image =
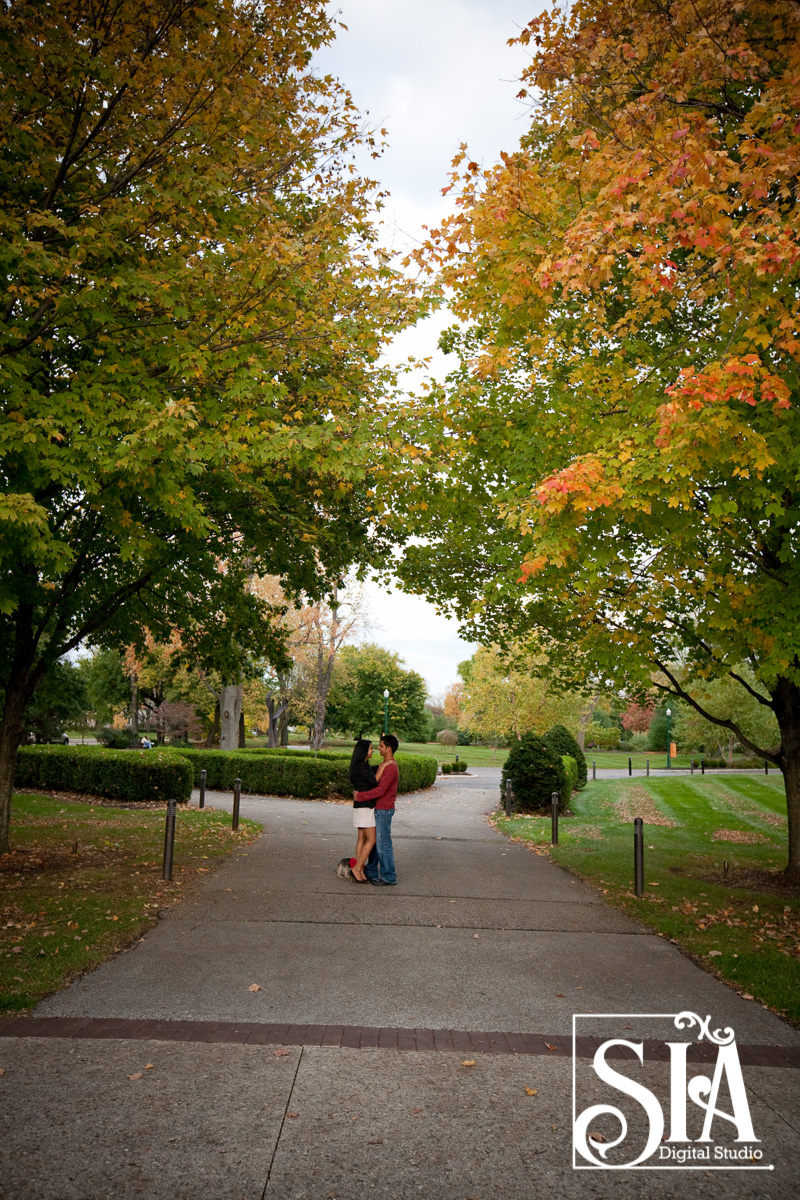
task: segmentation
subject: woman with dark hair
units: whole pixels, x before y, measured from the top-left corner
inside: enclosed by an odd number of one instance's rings
[[[352,755],[349,772],[351,782],[354,789],[354,825],[357,831],[355,863],[351,868],[352,876],[357,882],[364,883],[368,882],[364,872],[364,866],[376,841],[375,801],[358,801],[357,792],[370,791],[375,787],[382,773],[383,765],[376,771],[370,764],[372,745],[368,739],[361,738],[357,741]]]

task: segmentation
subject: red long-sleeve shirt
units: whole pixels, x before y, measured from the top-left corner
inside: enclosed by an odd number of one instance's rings
[[[357,796],[359,801],[376,799],[375,809],[380,810],[394,810],[399,778],[399,771],[396,763],[393,759],[386,766],[383,772],[379,783],[375,788],[364,792],[358,792]]]

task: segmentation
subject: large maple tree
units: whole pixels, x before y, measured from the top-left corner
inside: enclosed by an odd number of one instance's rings
[[[453,166],[456,216],[432,236],[421,257],[449,288],[461,323],[443,343],[460,357],[443,393],[427,403],[419,435],[439,450],[426,494],[411,486],[405,503],[431,545],[412,548],[405,569],[408,582],[472,618],[483,640],[544,630],[560,642],[562,675],[609,677],[634,695],[657,686],[698,706],[690,681],[727,676],[777,716],[781,746],[757,744],[731,715],[708,714],[784,773],[789,815],[789,871],[800,876],[800,382],[800,228],[797,191],[800,164],[800,6],[794,0],[578,0],[534,19],[518,39],[533,51],[520,94],[532,118],[518,148],[486,171],[462,153]]]
[[[373,440],[388,376],[378,362],[385,340],[411,317],[410,291],[376,244],[376,189],[352,165],[352,149],[367,134],[346,90],[312,70],[312,53],[335,32],[323,0],[56,0],[9,0],[0,13],[0,187],[0,265],[4,282],[0,331],[0,854],[7,849],[11,785],[24,708],[54,662],[83,642],[126,644],[180,627],[185,644],[206,648],[224,675],[234,674],[236,654],[265,640],[270,613],[244,585],[253,573],[280,575],[288,591],[319,595],[371,552],[369,474],[380,448]]]

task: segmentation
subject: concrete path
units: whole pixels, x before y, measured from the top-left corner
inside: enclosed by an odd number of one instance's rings
[[[0,1194],[3,1200],[205,1196],[222,1200],[348,1200],[366,1195],[437,1200],[520,1200],[552,1194],[581,1197],[615,1196],[690,1197],[697,1189],[694,1172],[573,1171],[571,1144],[572,1064],[544,1040],[542,1054],[487,1053],[491,1031],[507,1031],[506,1050],[524,1035],[569,1036],[573,1013],[694,1013],[735,1030],[738,1045],[800,1047],[799,1033],[704,973],[669,944],[602,903],[602,897],[552,864],[501,837],[484,820],[498,795],[499,771],[475,768],[469,777],[443,778],[432,791],[399,800],[394,832],[399,881],[397,888],[364,887],[336,878],[335,865],[355,840],[348,806],[243,796],[241,812],[264,824],[264,837],[231,859],[189,901],[167,914],[145,940],[38,1006],[37,1017],[86,1019],[83,1035],[0,1040]],[[800,1070],[744,1066],[753,1125],[774,1171],[704,1171],[702,1189],[708,1197],[798,1197]],[[299,1032],[294,1045],[226,1044],[281,1022]],[[634,1076],[664,1098],[670,1093],[666,1063],[647,1060]],[[378,1028],[418,1031],[415,1050],[379,1049]],[[624,1038],[631,1021],[583,1019],[579,1033]],[[121,1038],[91,1018],[166,1022]],[[637,1021],[632,1038],[676,1039],[671,1021]],[[348,1048],[318,1032],[345,1026],[373,1032]],[[598,1087],[589,1057],[576,1063],[579,1091]],[[640,1129],[642,1109],[630,1103],[630,1138]],[[230,795],[208,794],[208,803],[230,808]],[[430,1030],[455,1030],[448,1043],[427,1035]],[[612,1121],[600,1132],[613,1141],[619,1127]],[[434,1044],[476,1047],[473,1051],[433,1049]]]

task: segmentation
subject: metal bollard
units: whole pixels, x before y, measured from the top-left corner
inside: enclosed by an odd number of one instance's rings
[[[764,771],[765,775],[768,775],[768,760],[764,759]]]
[[[641,897],[644,893],[643,839],[643,822],[642,818],[638,817],[634,819],[634,855],[635,895]]]
[[[558,845],[558,811],[559,797],[558,792],[551,793],[551,841],[553,845]]]
[[[649,777],[650,773],[650,764],[649,757],[647,757],[646,762],[646,776]]]
[[[705,771],[704,757],[701,756],[700,762],[701,774],[702,775],[704,775]]]
[[[205,804],[206,778],[207,774],[205,769],[200,772],[200,787],[199,808],[203,810]]]
[[[237,777],[234,781],[234,791],[232,821],[232,828],[235,832],[239,827],[239,816],[241,789],[241,779]]]
[[[628,762],[628,772],[629,776],[632,776],[632,760],[630,756],[629,755]]]
[[[593,780],[596,780],[596,760],[592,760],[592,776]]]
[[[455,762],[458,763],[459,761],[459,756],[457,753],[455,756]]]
[[[691,758],[690,761],[690,775],[693,775],[694,771],[695,764],[693,758]]]
[[[510,818],[512,803],[512,785],[511,780],[507,780],[505,790],[505,816]]]
[[[176,799],[169,799],[167,805],[163,861],[162,878],[167,881],[171,881],[173,861],[176,818]]]

